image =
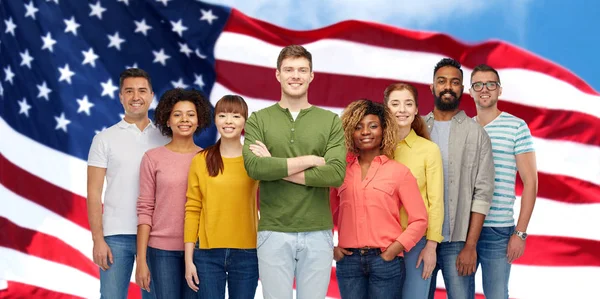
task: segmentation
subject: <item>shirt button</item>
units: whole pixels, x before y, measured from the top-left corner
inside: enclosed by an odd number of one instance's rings
[[[294,132],[296,130],[293,128],[291,128],[291,131]]]
[[[292,138],[291,143],[294,143],[294,140]]]

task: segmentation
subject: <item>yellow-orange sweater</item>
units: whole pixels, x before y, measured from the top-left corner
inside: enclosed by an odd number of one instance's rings
[[[258,218],[256,196],[258,181],[252,179],[247,175],[242,157],[228,158],[223,157],[224,171],[215,177],[210,177],[206,165],[206,153],[200,153],[193,158],[188,177],[187,201],[185,207],[184,242],[196,242],[199,238],[200,248],[204,249],[219,248],[232,248],[247,249],[256,248]]]

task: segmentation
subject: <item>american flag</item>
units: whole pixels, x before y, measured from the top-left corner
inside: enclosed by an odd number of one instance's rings
[[[580,78],[562,67],[499,40],[469,46],[443,34],[412,31],[369,22],[347,21],[313,31],[293,31],[251,18],[234,9],[190,0],[24,0],[5,0],[0,2],[0,144],[0,298],[99,298],[98,269],[91,260],[92,244],[85,206],[87,155],[94,134],[119,121],[123,114],[118,98],[118,74],[127,67],[136,66],[150,72],[156,96],[173,87],[201,89],[214,104],[224,94],[240,94],[247,100],[252,112],[279,101],[280,93],[274,74],[278,51],[288,44],[302,44],[312,53],[315,78],[309,90],[309,99],[312,103],[339,113],[349,102],[364,97],[381,101],[384,88],[391,83],[401,81],[412,83],[418,88],[422,115],[433,109],[433,99],[428,89],[435,63],[445,56],[455,58],[463,64],[467,84],[471,68],[484,62],[498,69],[504,86],[499,108],[522,118],[528,123],[533,134],[539,172],[538,199],[528,231],[530,235],[524,256],[512,266],[510,293],[512,298],[598,298],[597,283],[600,273],[600,169],[600,95]],[[460,105],[471,117],[475,114],[474,103],[465,91]],[[216,133],[213,127],[197,140],[203,147],[213,143]],[[339,298],[333,265],[328,298]],[[139,289],[131,282],[129,298],[139,298]],[[443,281],[438,279],[438,299],[443,293]],[[480,274],[477,274],[477,292],[482,293]],[[519,182],[517,195],[523,186]]]

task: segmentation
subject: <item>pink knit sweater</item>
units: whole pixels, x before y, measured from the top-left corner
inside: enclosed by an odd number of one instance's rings
[[[152,226],[148,246],[164,250],[184,250],[183,233],[188,173],[192,159],[198,152],[188,153],[176,153],[163,146],[149,150],[144,154],[140,167],[140,178],[139,195],[137,203],[138,225],[145,224]]]

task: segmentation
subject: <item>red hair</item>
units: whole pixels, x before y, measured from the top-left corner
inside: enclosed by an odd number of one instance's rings
[[[405,90],[409,91],[414,98],[417,109],[419,108],[418,101],[418,94],[417,90],[413,85],[406,83],[395,83],[390,85],[385,89],[384,94],[384,104],[387,106],[389,99],[390,94],[394,91],[398,91]],[[416,115],[411,125],[411,129],[413,129],[417,135],[429,140],[430,140],[430,135],[426,127],[426,123],[420,115]]]

